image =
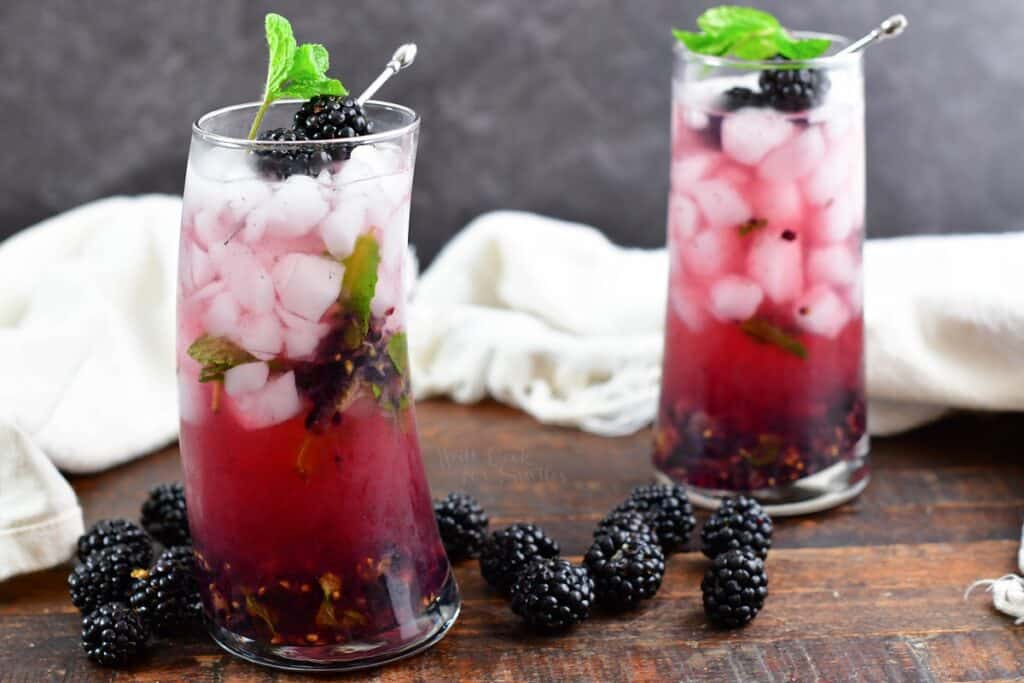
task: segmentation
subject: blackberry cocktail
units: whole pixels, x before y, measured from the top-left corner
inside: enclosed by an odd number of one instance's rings
[[[777,54],[757,62],[697,53],[680,45],[677,50],[672,117],[672,160],[668,220],[668,246],[671,262],[661,396],[657,421],[654,462],[660,472],[691,487],[707,503],[726,493],[752,493],[778,511],[804,511],[831,505],[856,493],[867,481],[863,347],[861,246],[865,218],[863,91],[859,54],[793,60]],[[827,37],[833,51],[842,39]]]
[[[214,637],[230,650],[261,663],[294,668],[353,668],[395,659],[432,643],[450,626],[458,609],[458,594],[433,516],[430,495],[421,460],[409,384],[404,313],[404,268],[418,117],[405,107],[377,102],[360,103],[343,95],[317,95],[308,100],[227,108],[201,118],[195,125],[187,175],[181,233],[178,314],[178,368],[181,415],[181,452],[201,589]],[[264,131],[256,141],[245,139],[258,109]]]

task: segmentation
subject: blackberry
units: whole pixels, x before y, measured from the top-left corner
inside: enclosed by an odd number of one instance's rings
[[[281,146],[263,148],[255,151],[257,168],[263,174],[283,179],[293,175],[317,175],[331,160],[329,155],[313,146],[293,145],[279,145]],[[294,142],[309,139],[303,132],[285,128],[277,128],[262,132],[257,139],[266,142]]]
[[[167,548],[163,551],[158,558],[157,562],[166,561],[184,563],[190,570],[194,570],[195,564],[195,558],[194,551],[191,545],[178,545]]]
[[[503,593],[508,594],[512,588],[519,573],[533,560],[557,557],[560,550],[557,542],[548,537],[540,527],[527,523],[518,523],[493,533],[484,543],[481,549],[479,559],[481,574],[489,584]]]
[[[152,631],[161,635],[169,635],[182,632],[199,621],[201,614],[201,604],[196,580],[193,571],[193,566],[170,557],[162,558],[151,569],[138,571],[133,574],[134,580],[128,603],[138,614]]]
[[[141,524],[149,534],[166,547],[191,543],[191,537],[188,524],[184,486],[179,482],[160,484],[152,488],[141,509]]]
[[[597,604],[612,611],[621,611],[634,608],[643,600],[653,597],[660,587],[665,571],[664,554],[659,545],[650,542],[640,535],[619,532],[615,534],[602,534],[597,536],[584,558],[584,565],[589,569],[594,581]]]
[[[103,665],[115,667],[126,665],[144,650],[148,636],[148,631],[142,619],[122,603],[115,602],[103,605],[82,619],[82,646],[89,658]]]
[[[701,531],[701,549],[706,556],[713,559],[724,552],[736,549],[744,549],[763,559],[771,546],[773,527],[771,519],[754,499],[743,496],[723,499],[719,507],[705,523]]]
[[[127,545],[114,545],[93,553],[82,563],[75,567],[68,577],[68,585],[72,603],[84,614],[88,614],[103,604],[124,600],[127,596],[132,580],[132,572],[140,566],[136,561],[136,556]]]
[[[530,627],[547,632],[555,632],[565,630],[589,617],[594,598],[594,583],[585,567],[574,566],[565,559],[536,559],[522,571],[512,589],[511,609],[525,620]]]
[[[631,510],[612,511],[599,522],[593,533],[595,539],[602,534],[621,533],[631,534],[639,536],[649,543],[655,544],[659,543],[656,535],[647,523],[645,516],[639,512]]]
[[[685,548],[690,534],[696,523],[690,502],[684,489],[678,485],[649,485],[636,487],[628,500],[618,507],[617,511],[635,511],[643,514],[648,524],[656,535],[665,554],[681,551]]]
[[[133,555],[137,566],[148,566],[153,557],[152,540],[143,529],[131,521],[124,519],[99,520],[85,535],[79,537],[77,545],[77,555],[79,560],[84,562],[92,553],[114,545],[124,545],[128,547]]]
[[[293,128],[311,140],[330,140],[370,134],[374,128],[373,122],[367,118],[362,106],[352,96],[317,95],[304,103],[294,116]]]
[[[765,70],[760,73],[758,81],[765,103],[778,110],[786,112],[799,112],[813,108],[822,102],[831,85],[828,75],[821,70],[806,68],[781,68]]]
[[[746,107],[759,107],[765,105],[765,99],[762,93],[745,87],[734,87],[723,92],[719,99],[718,105],[723,111],[731,112]]]
[[[701,585],[705,613],[711,622],[720,627],[733,628],[743,626],[754,618],[762,608],[766,597],[768,580],[763,561],[747,550],[731,550],[716,557],[712,565],[706,572]]]
[[[451,559],[456,560],[477,556],[484,541],[489,519],[486,513],[476,500],[470,494],[459,492],[451,492],[445,499],[433,501],[434,511],[441,537],[447,552]]]

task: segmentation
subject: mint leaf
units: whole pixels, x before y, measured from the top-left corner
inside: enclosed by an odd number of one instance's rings
[[[696,21],[703,33],[696,33],[674,29],[674,36],[692,52],[716,56],[731,55],[744,60],[757,61],[766,60],[780,54],[791,60],[808,60],[823,54],[831,46],[828,39],[793,39],[771,14],[750,7],[722,6],[708,9]]]
[[[674,29],[674,34],[677,40],[682,43],[691,51],[696,53],[720,56],[725,54],[732,43],[726,38]]]
[[[740,327],[743,332],[759,343],[774,345],[784,351],[805,360],[808,356],[806,348],[798,339],[777,326],[765,320],[757,318],[751,318],[741,323]]]
[[[368,233],[358,236],[352,253],[342,261],[345,268],[343,277],[339,302],[356,323],[353,333],[346,333],[349,348],[354,348],[360,344],[368,331],[370,316],[370,307],[375,291],[378,276],[377,272],[380,260],[379,247],[373,236]]]
[[[268,13],[265,18],[265,30],[269,53],[268,73],[264,91],[264,99],[269,94],[277,91],[287,78],[289,73],[292,69],[296,52],[296,41],[289,21],[279,14]]]
[[[280,89],[277,98],[289,98],[306,99],[318,95],[346,95],[347,91],[338,79],[327,78],[325,74],[329,66],[329,55],[324,45],[309,43],[298,46],[292,66],[286,78],[287,86]]]
[[[755,61],[767,60],[779,53],[775,35],[763,35],[755,33],[750,33],[743,36],[733,43],[729,51],[734,56],[741,59]]]
[[[199,382],[221,381],[228,370],[239,365],[257,360],[254,356],[229,340],[221,337],[215,337],[208,335],[203,335],[193,342],[187,350],[188,355],[203,366],[199,378]]]
[[[740,236],[747,236],[756,231],[763,229],[768,225],[768,220],[761,218],[752,218],[738,226],[738,232]]]
[[[269,12],[265,19],[265,28],[269,54],[268,71],[261,105],[256,114],[249,132],[249,139],[255,139],[263,119],[271,103],[282,98],[306,99],[320,94],[346,96],[347,91],[339,80],[327,77],[326,72],[329,67],[329,53],[323,45],[312,43],[297,45],[290,23],[282,16]]]
[[[776,44],[778,52],[788,59],[793,60],[806,60],[815,58],[825,53],[831,45],[831,41],[827,39],[809,39],[795,40],[787,36],[783,36]]]
[[[408,342],[406,333],[399,332],[392,335],[388,343],[387,350],[388,355],[399,374],[406,375],[408,364]]]
[[[705,10],[696,21],[700,29],[707,34],[717,34],[727,31],[739,31],[746,32],[767,29],[772,30],[780,28],[778,20],[771,14],[751,7],[731,6],[720,6]]]

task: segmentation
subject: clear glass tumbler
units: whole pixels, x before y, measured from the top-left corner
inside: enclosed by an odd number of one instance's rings
[[[377,133],[340,142],[255,142],[244,139],[257,105],[232,106],[201,117],[193,127],[181,229],[177,335],[181,453],[202,597],[213,637],[226,649],[253,662],[291,669],[344,670],[376,665],[412,654],[438,641],[455,620],[461,602],[437,529],[420,451],[409,385],[403,281],[412,182],[419,121],[413,110],[372,101],[365,106]],[[286,126],[298,102],[281,102],[270,108],[264,127]]]
[[[835,55],[847,41],[839,36],[824,36],[833,39],[831,55],[803,62],[776,61],[753,62],[695,54],[677,45],[673,91],[671,187],[668,212],[668,249],[671,260],[661,393],[654,445],[654,465],[662,477],[686,484],[695,503],[713,507],[723,495],[752,494],[776,514],[797,514],[832,507],[857,495],[867,485],[869,444],[866,432],[862,300],[862,251],[865,197],[863,80],[860,55]]]

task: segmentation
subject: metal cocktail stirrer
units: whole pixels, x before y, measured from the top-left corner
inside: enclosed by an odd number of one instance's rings
[[[368,100],[393,76],[403,69],[409,66],[414,62],[417,52],[417,46],[413,43],[407,43],[398,47],[383,71],[363,92],[357,99],[358,104],[362,105]]]
[[[899,35],[905,30],[909,23],[906,17],[902,14],[897,14],[891,16],[885,20],[876,28],[844,49],[837,53],[837,55],[844,55],[856,53],[864,49],[873,43],[880,42]]]

